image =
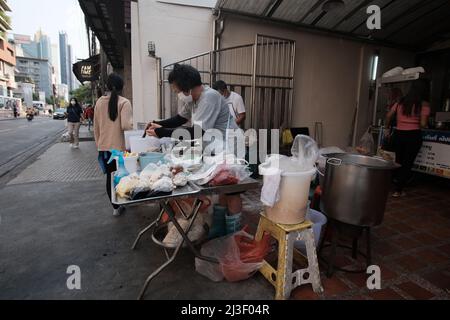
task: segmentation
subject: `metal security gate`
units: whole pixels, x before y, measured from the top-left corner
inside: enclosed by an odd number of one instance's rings
[[[254,43],[212,51],[182,60],[177,64],[188,64],[196,68],[201,74],[203,83],[209,85],[218,80],[223,80],[230,86],[231,90],[240,94],[243,98],[247,111],[246,128],[261,129],[287,128],[291,125],[294,90],[295,41],[291,40],[261,35],[257,35]],[[176,95],[171,91],[168,81],[168,75],[173,69],[174,64],[163,67],[163,77],[162,88],[163,96],[160,114],[162,118],[170,117],[178,113],[179,107]]]

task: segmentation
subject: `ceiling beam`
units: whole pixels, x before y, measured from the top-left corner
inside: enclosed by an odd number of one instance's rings
[[[364,2],[359,5],[340,20],[337,24],[332,27],[332,29],[334,29],[341,25],[341,24],[352,16],[360,10],[365,7],[372,2],[374,1],[372,0],[365,0]]]
[[[435,8],[432,9],[428,11],[421,16],[415,19],[414,22],[409,23],[404,25],[388,34],[384,39],[388,39],[390,38],[394,35],[409,27],[412,23],[418,22],[418,21],[435,12],[443,7],[448,5],[447,1],[446,3],[445,1],[444,3]]]
[[[307,11],[307,13],[302,16],[297,22],[298,24],[303,23],[305,19],[321,5],[326,1],[324,0],[317,0],[315,4]]]
[[[386,29],[393,24],[403,18],[405,18],[410,14],[416,11],[422,7],[424,7],[431,3],[436,2],[436,0],[424,0],[426,1],[422,1],[406,10],[405,12],[402,12],[396,16],[388,22],[382,24],[383,29]],[[376,34],[379,30],[375,30],[369,35],[373,35]]]
[[[331,30],[319,27],[315,27],[308,24],[304,24],[292,22],[275,18],[269,18],[250,13],[247,13],[235,10],[225,9],[220,9],[222,14],[227,15],[225,14],[244,17],[251,19],[255,19],[261,21],[265,21],[292,28],[294,28],[312,33],[337,37],[360,42],[383,46],[390,47],[413,52],[417,49],[416,47],[400,45],[386,41],[381,41],[374,39],[370,39],[365,37],[361,37],[351,33]]]
[[[281,4],[284,1],[282,0],[272,0],[266,8],[263,13],[264,16],[268,17],[272,17],[272,16]]]

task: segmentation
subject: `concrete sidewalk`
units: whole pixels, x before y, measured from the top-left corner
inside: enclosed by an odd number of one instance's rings
[[[50,148],[33,164],[1,190],[0,257],[0,299],[136,299],[146,277],[165,261],[164,251],[153,243],[149,235],[143,237],[138,250],[132,251],[131,246],[138,232],[158,214],[158,206],[142,206],[129,208],[125,215],[118,218],[112,217],[112,209],[106,194],[104,177],[98,169],[94,142],[81,142],[79,150],[70,149],[67,144],[59,143]],[[176,261],[152,282],[145,299],[273,299],[273,288],[259,275],[239,283],[214,283],[196,272],[193,255],[183,249]],[[69,275],[65,272],[71,264],[81,268],[81,290],[69,290],[65,284]]]

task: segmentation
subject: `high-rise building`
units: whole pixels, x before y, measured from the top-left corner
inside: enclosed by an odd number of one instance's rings
[[[60,32],[59,34],[59,38],[60,60],[61,83],[69,86],[69,71],[70,73],[69,64],[68,40],[67,34],[64,32]]]
[[[6,12],[10,12],[11,10],[5,1],[0,1],[0,11],[2,14],[0,21],[0,95],[8,96],[12,96],[12,90],[16,89],[15,74],[16,56],[14,46],[7,40],[6,32],[11,29]]]
[[[51,42],[49,37],[42,32],[42,30],[39,30],[35,35],[34,42],[36,43],[37,47],[37,54],[38,54],[37,58],[41,59],[45,59],[49,61],[52,61]]]
[[[43,91],[46,93],[46,97],[50,97],[53,95],[52,74],[52,67],[49,61],[45,59],[32,58],[26,57],[17,57],[17,65],[16,67],[18,71],[15,76],[17,82],[30,82],[35,84],[35,88],[36,92]]]
[[[52,58],[51,63],[54,69],[54,75],[55,79],[54,84],[60,84],[61,82],[60,62],[60,58],[58,45],[56,44],[51,44],[52,56]]]
[[[38,49],[36,44],[31,38],[31,36],[27,35],[14,34],[13,36],[14,42],[17,48],[23,51],[23,56],[26,57],[34,58],[38,58]]]
[[[26,35],[14,34],[13,37],[15,44],[22,49],[25,57],[40,59],[51,61],[52,60],[51,43],[50,38],[40,30],[35,34],[33,41],[30,36]]]
[[[69,43],[68,48],[68,70],[69,68],[68,76],[68,80],[69,92],[73,90],[74,90],[74,75],[72,71],[73,59],[73,54],[72,47]]]

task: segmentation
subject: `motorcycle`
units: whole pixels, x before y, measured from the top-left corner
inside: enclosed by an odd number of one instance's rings
[[[34,116],[33,114],[29,113],[26,115],[27,120],[30,122],[33,120]]]

